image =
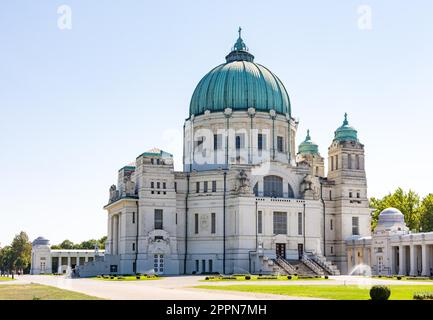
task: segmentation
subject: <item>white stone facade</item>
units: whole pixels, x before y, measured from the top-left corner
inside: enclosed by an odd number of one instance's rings
[[[104,255],[104,250],[97,251],[93,250],[69,250],[63,249],[61,250],[51,249],[48,240],[42,237],[40,237],[33,241],[31,256],[31,268],[30,273],[35,275],[40,274],[51,274],[55,273],[62,274],[68,273],[80,266],[91,263]]]

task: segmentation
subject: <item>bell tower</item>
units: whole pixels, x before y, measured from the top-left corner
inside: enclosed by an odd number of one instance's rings
[[[358,139],[357,130],[350,126],[347,117],[345,113],[343,124],[335,131],[333,140],[331,145],[328,149],[328,181],[332,181],[332,187],[329,192],[330,207],[328,211],[328,220],[334,220],[329,223],[331,229],[329,231],[331,237],[328,237],[332,246],[332,251],[335,257],[335,261],[340,267],[341,273],[349,273],[347,260],[346,245],[346,241],[350,239],[371,235],[370,222],[370,214],[369,203],[367,195],[367,183],[364,162],[364,146]]]
[[[311,175],[320,177],[324,177],[324,158],[320,154],[318,149],[318,145],[314,143],[311,139],[309,130],[307,130],[307,135],[304,141],[299,145],[298,149],[298,153],[296,159],[297,163],[304,163],[308,164],[311,170]]]

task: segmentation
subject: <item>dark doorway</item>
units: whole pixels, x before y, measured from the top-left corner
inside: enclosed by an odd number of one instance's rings
[[[299,260],[301,260],[304,252],[304,247],[302,243],[299,243],[298,246],[298,256]]]
[[[284,243],[277,243],[276,246],[276,256],[285,259],[286,257],[286,244]]]

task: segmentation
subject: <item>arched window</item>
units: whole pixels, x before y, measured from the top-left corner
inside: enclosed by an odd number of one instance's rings
[[[290,184],[288,184],[288,198],[295,198],[293,189],[292,188]]]
[[[264,196],[267,197],[283,197],[283,180],[281,177],[270,175],[272,176],[268,176],[264,177]]]
[[[258,187],[258,182],[254,185],[253,190],[254,194],[256,197],[259,196]]]

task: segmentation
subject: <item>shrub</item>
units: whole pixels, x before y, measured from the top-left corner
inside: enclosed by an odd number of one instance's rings
[[[136,279],[140,280],[141,278],[142,277],[138,275],[137,274]]]
[[[329,276],[327,275],[324,276],[325,279],[329,279]]]
[[[209,280],[210,278],[209,277],[205,277],[205,280]]]
[[[403,278],[401,276],[397,276],[397,280],[401,280]]]
[[[416,292],[418,293],[414,293],[413,298],[415,300],[433,300],[433,292]]]
[[[257,276],[261,277],[263,275],[261,273]]]
[[[250,275],[246,275],[245,278],[245,280],[250,280],[251,278],[251,276]]]
[[[391,292],[389,288],[389,287],[381,285],[374,285],[370,290],[370,296],[372,300],[388,300],[388,299],[390,296]]]
[[[290,276],[289,274],[287,277],[288,280],[291,280],[292,278],[291,274]]]

